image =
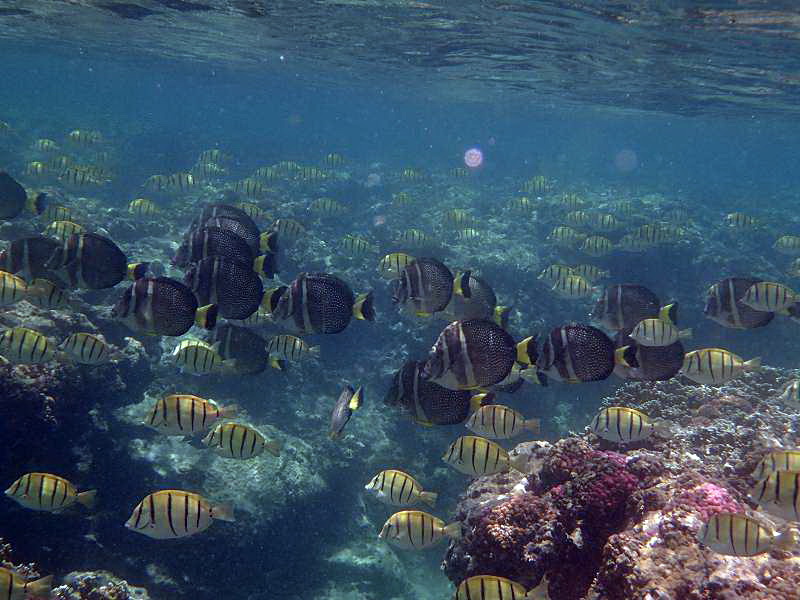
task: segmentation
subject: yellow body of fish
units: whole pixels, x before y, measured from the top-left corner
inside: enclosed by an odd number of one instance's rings
[[[778,238],[773,246],[778,252],[791,256],[800,256],[800,236],[785,235]]]
[[[625,407],[607,407],[600,410],[590,425],[591,430],[600,437],[606,440],[618,443],[624,443],[637,442],[649,438],[655,429],[654,425],[646,414],[634,409]]]
[[[572,272],[583,277],[592,283],[597,282],[595,281],[609,277],[610,273],[608,270],[603,270],[595,265],[581,264],[572,268]]]
[[[180,490],[162,490],[148,495],[135,507],[131,516],[125,524],[128,529],[156,539],[171,539],[185,537],[199,533],[208,529],[214,520],[234,521],[233,512],[230,506],[212,503],[198,494]]]
[[[683,375],[697,383],[704,384],[722,384],[740,375],[746,371],[759,370],[761,366],[760,357],[745,361],[737,355],[724,349],[716,348],[705,348],[686,353],[681,371]]]
[[[800,521],[800,471],[790,471],[778,470],[769,474],[751,488],[749,496],[755,502],[765,511],[788,521]]]
[[[0,355],[10,362],[17,364],[42,364],[54,360],[59,356],[55,345],[49,338],[34,330],[21,326],[3,331],[0,335]]]
[[[540,419],[527,419],[519,412],[506,406],[498,404],[490,404],[479,408],[467,420],[466,427],[478,435],[491,439],[506,439],[514,437],[527,430],[533,433],[540,433]]]
[[[422,549],[431,547],[446,537],[457,539],[461,537],[461,523],[446,524],[440,519],[422,511],[409,510],[396,513],[389,517],[379,533],[379,537],[397,547],[404,549]]]
[[[111,349],[107,343],[102,339],[95,335],[87,333],[73,333],[64,340],[60,347],[68,356],[78,363],[90,365],[98,365],[107,362],[111,359]]]
[[[553,264],[542,270],[537,279],[543,280],[551,284],[554,284],[560,280],[570,275],[576,274],[571,267],[561,264]]]
[[[64,243],[71,235],[85,231],[84,227],[76,223],[69,221],[54,221],[48,225],[44,232],[47,236],[54,237]]]
[[[145,418],[144,423],[162,433],[168,435],[190,435],[205,431],[221,419],[235,416],[238,410],[238,406],[232,405],[221,407],[214,402],[191,394],[170,394],[158,400]]]
[[[777,451],[771,452],[763,457],[752,474],[753,478],[759,480],[765,478],[770,474],[779,470],[790,471],[800,471],[800,450],[787,450],[785,451]]]
[[[145,198],[137,198],[130,202],[128,208],[128,212],[139,217],[147,217],[156,215],[159,211],[159,209],[153,201]]]
[[[547,239],[558,246],[569,248],[574,247],[586,237],[585,235],[570,227],[562,225],[554,228],[548,236]]]
[[[282,218],[275,221],[272,227],[273,230],[278,232],[282,236],[284,236],[290,239],[295,239],[305,234],[306,230],[304,226],[299,221],[288,218]]]
[[[77,502],[89,508],[93,505],[96,493],[94,490],[78,493],[74,485],[64,478],[47,473],[27,473],[18,479],[5,491],[6,495],[25,507],[33,510],[54,512],[64,510]]]
[[[226,362],[219,354],[216,346],[212,346],[201,340],[193,339],[187,339],[181,341],[174,350],[172,355],[178,366],[186,372],[194,374],[208,374],[222,371],[226,369]]]
[[[508,471],[514,464],[507,451],[491,440],[481,437],[467,435],[460,437],[450,445],[447,451],[441,459],[462,473],[474,476],[488,475]]]
[[[0,306],[4,306],[12,304],[26,297],[28,286],[24,279],[7,272],[0,271]]]
[[[767,312],[778,312],[785,313],[790,306],[800,301],[800,297],[789,287],[780,283],[764,281],[752,285],[745,293],[740,301],[744,304],[755,310]]]
[[[31,597],[49,597],[52,583],[53,576],[48,576],[32,581],[27,580],[12,570],[0,567],[0,600],[25,600]]]
[[[606,237],[594,235],[586,238],[580,248],[585,253],[591,256],[597,257],[604,256],[613,251],[614,245],[612,241]]]
[[[417,480],[407,473],[394,469],[388,469],[376,474],[364,488],[371,492],[381,501],[392,506],[410,506],[421,502],[433,507],[438,496],[436,493],[423,491],[422,487]]]
[[[577,299],[589,297],[593,294],[594,290],[593,286],[588,280],[581,276],[576,274],[569,274],[556,281],[551,288],[552,292],[563,298],[572,299]]]
[[[320,351],[319,346],[310,346],[298,337],[288,334],[281,334],[272,337],[267,343],[266,348],[271,357],[274,356],[289,361],[296,362],[311,356],[318,356]]]
[[[227,458],[242,459],[248,459],[256,457],[266,450],[275,457],[279,456],[282,445],[278,441],[266,439],[260,432],[249,426],[237,423],[225,423],[217,425],[204,439],[203,443],[220,455]]]
[[[25,298],[27,301],[40,308],[47,309],[54,309],[63,308],[69,306],[71,301],[69,293],[48,279],[40,278],[35,278],[27,287]]]
[[[508,579],[502,577],[491,575],[477,575],[463,580],[458,586],[456,591],[455,600],[525,600],[527,592],[523,586]]]
[[[379,262],[378,267],[378,271],[384,279],[392,279],[399,278],[404,268],[416,259],[412,256],[401,252],[397,252],[385,255]]]
[[[754,556],[765,553],[776,547],[787,548],[793,546],[793,536],[788,528],[782,535],[776,535],[772,529],[760,521],[742,514],[721,513],[711,517],[701,528],[698,534],[698,540],[702,543],[718,553],[731,556],[744,557]]]

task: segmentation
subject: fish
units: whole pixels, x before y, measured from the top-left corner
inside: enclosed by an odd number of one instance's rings
[[[549,190],[549,185],[545,176],[541,175],[537,175],[523,182],[522,187],[522,191],[530,193],[543,194]]]
[[[416,259],[412,256],[401,252],[396,252],[385,255],[378,263],[378,273],[385,279],[391,280],[401,277],[402,270]]]
[[[747,290],[741,300],[742,303],[757,311],[768,312],[775,312],[788,314],[788,308],[792,305],[800,301],[800,296],[789,287],[779,283],[762,281],[754,284]]]
[[[618,331],[624,329],[631,329],[644,319],[663,317],[675,322],[674,314],[676,310],[674,304],[661,307],[659,299],[652,291],[645,287],[637,284],[616,284],[605,287],[593,310],[592,320],[610,331]]]
[[[327,178],[328,174],[322,170],[316,167],[304,166],[296,169],[295,176],[295,180],[308,181],[316,181]]]
[[[298,239],[306,234],[306,229],[298,220],[287,218],[283,218],[279,219],[276,219],[271,228],[273,231],[277,231],[281,236],[291,240]]]
[[[172,351],[171,355],[176,364],[184,372],[196,375],[203,375],[215,373],[232,372],[235,366],[235,360],[224,360],[219,353],[219,343],[211,345],[201,340],[189,338],[181,341]]]
[[[268,212],[255,203],[249,202],[240,202],[236,204],[236,208],[240,209],[252,219],[264,222],[273,220],[273,216]]]
[[[525,457],[521,455],[511,457],[508,452],[496,443],[483,437],[466,435],[458,438],[450,445],[442,457],[443,461],[451,466],[461,473],[475,477],[495,474],[508,471],[512,468],[525,472]]]
[[[220,177],[228,174],[228,169],[220,164],[213,162],[197,162],[191,170],[191,173],[194,177],[202,180],[206,180]]]
[[[423,368],[423,377],[448,389],[461,390],[484,388],[499,383],[507,377],[516,361],[517,347],[512,337],[503,329],[492,321],[477,319],[462,321],[455,321],[446,326],[437,339]]]
[[[783,387],[778,397],[785,405],[794,408],[800,408],[800,379],[793,379],[786,383]]]
[[[750,277],[730,277],[717,282],[710,286],[707,292],[704,313],[706,317],[727,328],[740,329],[752,329],[766,326],[774,319],[774,313],[758,311],[748,306],[742,301],[748,289],[762,280]]]
[[[56,360],[62,361],[66,358],[57,348],[55,343],[46,336],[32,329],[20,325],[3,331],[0,335],[0,355],[8,361],[14,364],[42,364]]]
[[[151,217],[156,215],[160,212],[158,206],[151,200],[144,198],[136,198],[129,203],[128,208],[128,212],[138,217]]]
[[[605,440],[617,443],[633,443],[645,440],[654,434],[667,437],[670,431],[671,423],[663,420],[652,420],[645,414],[635,409],[624,407],[606,407],[601,409],[592,421],[589,427],[597,436]]]
[[[767,453],[761,460],[751,475],[754,479],[759,480],[763,479],[776,471],[800,471],[800,450],[781,450]]]
[[[171,539],[185,537],[199,533],[209,528],[214,520],[234,522],[235,520],[231,505],[213,503],[198,494],[181,490],[162,490],[150,494],[137,504],[124,527],[155,539]]]
[[[25,210],[28,199],[27,193],[24,187],[5,171],[0,171],[0,219],[5,220],[13,219],[18,216]]]
[[[554,228],[547,237],[546,239],[559,247],[571,249],[575,247],[587,237],[586,235],[568,226],[561,225]]]
[[[213,148],[202,151],[198,158],[198,162],[205,163],[217,163],[217,164],[229,162],[232,160],[232,156],[229,154],[218,148]]]
[[[59,476],[47,473],[34,472],[25,474],[19,478],[5,491],[5,495],[9,497],[25,508],[38,511],[57,512],[67,509],[77,503],[91,509],[96,499],[96,490],[91,490],[79,493],[73,484]]]
[[[69,307],[73,302],[68,292],[57,284],[45,278],[34,278],[30,284],[28,284],[25,293],[25,300],[40,308],[47,309],[59,309]]]
[[[552,285],[557,283],[558,281],[576,273],[573,268],[566,265],[555,263],[557,264],[552,264],[542,270],[537,279]]]
[[[522,373],[523,377],[543,385],[547,384],[548,378],[567,383],[578,383],[604,380],[614,371],[615,361],[615,349],[612,340],[602,331],[589,325],[581,324],[570,324],[552,329],[542,344],[534,363],[535,369],[527,369]]]
[[[289,285],[287,290],[281,294],[273,311],[273,319],[276,324],[298,334],[318,333],[333,334],[343,331],[353,317],[360,320],[374,321],[375,317],[372,292],[364,293],[355,298],[348,284],[337,277],[326,273],[301,273]]]
[[[77,363],[89,365],[96,365],[103,364],[112,360],[119,360],[122,354],[108,344],[101,338],[95,335],[88,333],[79,332],[71,334],[59,345],[59,349],[63,351],[67,356]]]
[[[576,210],[584,206],[586,202],[577,192],[565,192],[555,199],[556,204],[563,209],[568,210]]]
[[[583,252],[591,256],[598,257],[604,256],[613,251],[614,245],[612,241],[604,236],[593,235],[584,239],[582,244],[579,249]]]
[[[536,208],[536,204],[529,196],[516,196],[509,201],[508,206],[512,211],[527,213],[532,212]]]
[[[218,351],[224,361],[229,361],[229,367],[232,373],[242,375],[253,375],[263,372],[269,363],[269,355],[267,351],[265,341],[261,336],[245,327],[234,325],[230,323],[226,323],[215,328],[213,332],[212,343],[219,344]]]
[[[745,361],[739,356],[724,349],[716,348],[705,348],[686,353],[680,373],[696,383],[720,385],[735,378],[748,371],[758,371],[761,367],[760,357]]]
[[[396,207],[402,208],[407,207],[414,203],[414,198],[409,192],[402,191],[392,194],[392,205]]]
[[[724,221],[726,224],[733,228],[741,229],[752,228],[759,225],[759,221],[755,217],[739,212],[733,212],[725,216]]]
[[[414,181],[423,179],[426,175],[420,169],[409,167],[402,169],[401,176],[403,179],[410,180]]]
[[[75,165],[74,160],[70,157],[66,155],[61,155],[50,158],[47,162],[46,166],[51,170],[60,172],[69,167]]]
[[[124,291],[112,310],[112,317],[120,321],[134,331],[153,335],[180,336],[186,333],[194,325],[206,329],[213,329],[216,324],[219,309],[214,305],[199,306],[193,291],[179,281],[165,277],[140,278]]]
[[[610,271],[602,269],[594,265],[586,264],[579,264],[572,268],[572,273],[582,276],[591,283],[593,283],[601,279],[609,278],[610,274]]]
[[[82,225],[69,221],[52,221],[45,229],[43,233],[58,240],[63,243],[72,235],[81,233],[85,231],[85,229]]]
[[[94,290],[111,288],[126,279],[128,270],[128,261],[124,252],[110,239],[98,234],[85,232],[71,235],[62,246],[58,246],[45,265],[46,268],[52,270],[74,287]]]
[[[204,432],[221,420],[235,417],[240,409],[236,404],[220,406],[212,400],[189,394],[170,394],[157,400],[144,418],[143,423],[148,426],[165,435],[192,435]]]
[[[458,585],[455,596],[455,600],[536,600],[540,598],[549,598],[545,590],[547,585],[547,580],[544,576],[541,584],[529,592],[521,585],[503,577],[491,575],[477,575],[465,579]]]
[[[750,489],[749,494],[750,499],[757,503],[760,509],[787,521],[800,521],[800,471],[793,471],[777,470],[769,474]]]
[[[268,188],[260,181],[256,179],[246,178],[235,183],[233,187],[234,191],[247,198],[254,199],[259,199],[264,197],[268,193]]]
[[[59,175],[59,180],[66,184],[74,187],[99,186],[106,182],[98,177],[82,166],[78,165],[73,165],[62,170]]]
[[[363,402],[363,388],[359,387],[354,390],[351,385],[346,385],[340,394],[335,404],[331,417],[330,431],[329,436],[333,441],[342,437],[344,429],[351,417],[353,412],[359,409]]]
[[[447,266],[443,263],[433,258],[418,258],[410,263],[402,270],[400,279],[393,283],[392,299],[395,304],[406,305],[418,315],[427,315],[444,310],[450,302],[453,292],[454,276]]]
[[[432,238],[419,229],[413,228],[412,229],[408,229],[402,232],[397,236],[396,241],[410,248],[421,248],[432,244],[433,242]]]
[[[191,265],[186,272],[184,284],[194,292],[198,303],[203,306],[213,304],[218,307],[219,315],[227,319],[245,319],[258,310],[263,296],[263,284],[257,273],[247,264],[221,256],[209,256]]]
[[[273,181],[279,179],[281,175],[280,170],[272,166],[264,166],[260,167],[254,172],[253,177],[258,178],[264,179],[269,181]]]
[[[28,285],[25,280],[17,276],[7,272],[0,271],[0,306],[7,306],[15,303],[23,299],[28,299]]]
[[[592,229],[603,232],[611,232],[620,228],[622,224],[620,222],[614,215],[605,213],[592,213],[589,224]]]
[[[278,250],[277,242],[279,234],[273,231],[266,231],[261,233],[258,227],[252,219],[245,214],[238,215],[220,214],[209,218],[202,224],[206,227],[216,227],[234,233],[244,240],[248,245],[254,257],[262,252],[276,253]]]
[[[308,210],[319,215],[326,215],[328,216],[341,215],[349,211],[348,207],[340,202],[331,198],[325,197],[316,198],[310,205]]]
[[[790,256],[800,256],[800,236],[788,235],[783,235],[778,238],[772,247],[782,254]]]
[[[586,227],[590,222],[592,217],[588,212],[581,210],[573,210],[564,215],[564,220],[567,225],[574,227]]]
[[[47,222],[60,221],[71,221],[75,219],[71,209],[62,205],[54,204],[48,204],[39,215],[43,221]]]
[[[248,265],[254,265],[255,256],[251,247],[248,242],[235,232],[215,226],[207,226],[196,230],[184,238],[173,259],[173,264],[180,268],[186,268],[189,264],[198,262],[207,257],[214,256],[221,256]]]
[[[69,141],[81,145],[87,146],[100,144],[103,140],[101,132],[94,130],[87,130],[77,129],[69,132],[68,137]]]
[[[0,600],[24,600],[31,597],[49,598],[51,591],[53,576],[51,575],[31,581],[28,580],[11,569],[0,567]]]
[[[416,424],[427,426],[462,424],[474,409],[473,396],[469,390],[451,390],[423,378],[424,361],[407,361],[395,374],[389,390],[384,399],[386,405],[402,407],[411,417]]]
[[[479,436],[491,439],[507,439],[517,436],[526,430],[536,434],[540,433],[541,423],[539,419],[527,419],[519,412],[509,407],[498,404],[488,404],[477,409],[467,420],[466,427]]]
[[[790,266],[787,270],[787,275],[794,278],[800,278],[800,257],[793,260]]]
[[[431,507],[435,506],[438,496],[435,492],[424,491],[422,487],[416,479],[407,473],[396,469],[386,469],[375,475],[364,488],[381,501],[392,506],[412,506],[419,503],[423,503]]]
[[[472,228],[464,228],[466,229],[461,229],[455,232],[455,239],[459,241],[474,241],[480,239],[482,236],[481,232],[476,229]]]
[[[459,272],[454,276],[453,291],[450,302],[440,314],[451,321],[456,320],[484,319],[492,320],[500,326],[506,328],[511,307],[498,305],[496,296],[490,284],[482,278],[468,270]]]
[[[470,227],[475,223],[473,218],[467,209],[457,208],[452,209],[448,209],[444,214],[444,221],[446,226],[455,229],[465,229]]]
[[[744,514],[732,513],[719,513],[712,516],[703,524],[698,533],[697,537],[700,542],[714,551],[720,554],[739,557],[749,557],[767,553],[774,549],[791,550],[797,545],[796,532],[789,526],[779,533],[774,532],[768,525],[759,520]]]
[[[219,455],[227,458],[242,459],[249,459],[259,456],[265,450],[276,457],[280,456],[282,445],[279,441],[266,438],[258,431],[250,426],[237,423],[222,423],[211,430],[203,440],[203,444],[212,449]]]
[[[46,138],[41,138],[34,141],[32,145],[33,149],[44,152],[55,152],[59,151],[59,146],[54,140]]]
[[[571,273],[556,281],[551,288],[551,291],[559,297],[572,300],[590,297],[594,294],[595,289],[589,281],[583,277],[577,274]]]
[[[167,176],[167,180],[165,188],[166,190],[176,192],[183,192],[196,188],[199,182],[191,173],[185,172],[177,172]]]
[[[666,381],[676,376],[684,365],[685,350],[680,340],[666,346],[648,346],[640,344],[628,336],[629,330],[621,330],[614,339],[617,347],[615,354],[615,366],[614,373],[622,379],[649,381]]]
[[[406,510],[391,515],[384,524],[377,537],[401,549],[425,549],[433,546],[446,537],[453,539],[460,539],[462,535],[462,525],[458,522],[447,525],[440,519],[422,511]]]
[[[346,162],[343,156],[340,154],[334,152],[332,153],[328,153],[323,159],[323,165],[329,168],[337,168],[342,166]]]
[[[32,177],[42,178],[49,174],[49,166],[41,161],[31,161],[26,164],[24,171],[25,175]]]
[[[641,321],[635,326],[629,336],[632,339],[642,346],[669,346],[682,339],[687,339],[692,337],[692,329],[679,330],[672,322],[665,319],[655,318],[648,318]]]
[[[283,361],[298,362],[306,358],[319,356],[320,350],[319,346],[310,346],[301,339],[295,336],[286,334],[282,334],[271,337],[266,347],[269,354],[271,365],[274,361],[279,364],[272,364],[277,368],[281,368]]]
[[[0,267],[3,271],[20,275],[25,279],[29,281],[37,277],[49,277],[53,274],[46,266],[59,247],[59,242],[49,237],[35,235],[17,239],[11,242],[7,248],[0,252]]]
[[[377,247],[368,240],[362,237],[349,234],[346,234],[342,240],[342,245],[349,254],[354,255],[360,255],[373,252],[377,252]]]

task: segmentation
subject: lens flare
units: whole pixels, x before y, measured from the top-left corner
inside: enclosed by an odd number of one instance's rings
[[[465,152],[464,157],[464,162],[467,167],[472,168],[477,168],[481,166],[483,162],[483,154],[481,150],[477,148],[470,148]]]

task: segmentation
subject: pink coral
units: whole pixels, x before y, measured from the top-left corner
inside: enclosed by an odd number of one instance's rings
[[[697,512],[704,521],[716,514],[727,512],[740,512],[742,507],[731,495],[727,489],[713,483],[706,482],[691,489],[684,491],[676,497],[673,503],[678,506],[684,506]]]

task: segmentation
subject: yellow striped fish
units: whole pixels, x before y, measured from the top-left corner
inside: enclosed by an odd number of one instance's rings
[[[534,600],[534,596],[530,595],[523,586],[506,578],[492,575],[476,575],[463,580],[458,586],[456,591],[455,600],[528,600]]]
[[[269,181],[273,181],[279,179],[281,175],[280,170],[272,166],[264,166],[259,168],[254,172],[253,177],[264,179]]]
[[[161,192],[167,190],[169,183],[169,179],[167,175],[159,174],[148,177],[143,185],[147,189],[152,191]]]
[[[455,233],[455,238],[460,241],[475,241],[481,238],[481,233],[477,230],[473,228],[466,228],[460,230]]]
[[[595,290],[591,283],[587,279],[575,274],[570,274],[554,282],[551,291],[562,298],[573,299],[585,298],[591,296]]]
[[[26,175],[34,177],[42,177],[49,173],[48,166],[44,163],[40,161],[33,161],[26,164],[24,172]]]
[[[591,256],[598,257],[604,256],[613,251],[614,245],[611,240],[603,236],[595,235],[586,238],[580,248],[581,251]]]
[[[61,155],[50,158],[47,163],[47,166],[51,169],[55,171],[61,171],[75,164],[72,158],[65,155]]]
[[[70,221],[74,218],[71,210],[63,205],[51,204],[46,207],[40,215],[41,219],[46,222],[61,221]]]
[[[589,224],[592,229],[603,232],[612,232],[619,228],[621,224],[617,218],[613,215],[605,213],[597,213],[591,215]]]
[[[679,330],[672,322],[665,319],[655,318],[648,318],[641,321],[635,326],[629,337],[641,345],[646,346],[668,346],[674,343],[680,339],[692,338],[692,329]]]
[[[779,237],[772,247],[780,253],[791,256],[800,256],[800,236],[786,235]]]
[[[60,150],[56,142],[50,139],[45,138],[41,138],[36,140],[33,144],[33,149],[44,152],[54,152]]]
[[[438,497],[438,493],[423,491],[422,487],[417,480],[407,473],[394,469],[386,469],[375,475],[364,488],[370,492],[377,498],[387,504],[395,506],[410,506],[421,502],[433,507]]]
[[[271,229],[278,232],[283,237],[291,239],[296,239],[305,234],[307,229],[297,220],[289,218],[282,218],[276,220],[272,225]]]
[[[85,231],[84,227],[71,221],[53,221],[44,229],[44,234],[64,242],[72,235],[77,233],[81,233]]]
[[[239,193],[248,198],[257,199],[264,197],[267,192],[267,187],[261,182],[254,179],[246,178],[246,179],[238,181],[234,184],[234,191]]]
[[[444,215],[445,225],[451,228],[462,229],[470,227],[474,222],[473,218],[466,209],[458,208],[454,208],[446,211]]]
[[[745,362],[741,357],[724,349],[716,348],[705,348],[686,353],[680,373],[698,384],[722,384],[738,376],[747,371],[758,371],[761,367],[761,358],[755,358]]]
[[[422,231],[418,229],[413,228],[404,231],[399,234],[397,238],[397,241],[402,243],[409,247],[421,247],[431,243],[430,237]]]
[[[669,434],[669,422],[661,420],[653,421],[645,414],[635,409],[624,407],[607,407],[600,410],[590,425],[590,429],[600,438],[617,443],[639,442],[648,438],[654,433],[664,436]]]
[[[527,419],[519,412],[509,407],[498,404],[490,404],[478,408],[467,421],[465,426],[477,435],[492,439],[506,439],[514,437],[526,430],[536,434],[540,433],[540,419]]]
[[[786,383],[778,397],[785,404],[793,408],[800,408],[800,379],[795,379]]]
[[[698,534],[698,540],[716,552],[724,555],[740,557],[748,557],[766,553],[775,548],[789,550],[795,547],[797,543],[794,531],[788,528],[777,534],[767,525],[756,519],[743,514],[727,513],[721,513],[711,517],[701,528]]]
[[[228,169],[214,162],[197,162],[190,172],[197,178],[202,179],[210,179],[225,175],[228,173]]]
[[[368,253],[377,252],[377,247],[371,243],[365,238],[350,234],[343,236],[342,245],[350,255],[359,255]]]
[[[409,510],[395,513],[386,521],[381,530],[378,537],[401,549],[423,549],[431,547],[444,538],[460,539],[462,532],[462,525],[458,522],[447,525],[440,519],[422,511]]]
[[[545,176],[541,175],[537,175],[522,183],[522,192],[541,194],[545,193],[549,188],[548,182]]]
[[[404,268],[416,259],[412,256],[401,252],[397,252],[388,254],[381,259],[378,264],[378,273],[385,279],[394,279],[399,278]]]
[[[610,271],[602,269],[594,265],[586,264],[581,264],[571,268],[574,273],[583,277],[592,283],[610,276]]]
[[[15,481],[5,492],[6,496],[10,497],[22,506],[33,510],[55,512],[68,508],[77,502],[88,508],[93,506],[97,490],[92,490],[78,493],[74,485],[64,478],[52,474],[35,472],[25,474]]]
[[[68,307],[72,302],[69,292],[63,289],[51,281],[43,278],[35,278],[27,287],[25,299],[35,306],[45,309],[56,309]]]
[[[12,304],[26,297],[28,286],[24,279],[7,272],[0,271],[0,306],[4,306]]]
[[[72,166],[65,169],[60,173],[59,178],[62,181],[70,185],[78,187],[89,186],[101,186],[104,182],[81,166]]]
[[[588,212],[580,210],[571,211],[564,215],[564,220],[566,224],[575,227],[585,227],[591,222],[592,216]]]
[[[780,470],[789,471],[800,471],[800,450],[788,450],[786,451],[777,451],[771,452],[763,457],[752,474],[752,477],[757,480],[763,479],[770,474]]]
[[[326,178],[327,174],[323,170],[316,167],[305,166],[297,168],[295,172],[295,179],[303,181],[315,181]]]
[[[205,163],[222,163],[232,161],[232,156],[218,148],[213,148],[211,149],[205,150],[198,156],[198,162]]]
[[[186,191],[196,187],[198,182],[191,173],[183,172],[178,172],[168,176],[167,181],[167,189],[174,191]]]
[[[111,347],[101,338],[93,334],[80,332],[82,333],[73,333],[66,338],[59,347],[63,351],[76,362],[89,365],[97,365],[105,363],[112,359],[117,353],[113,352]]]
[[[272,365],[273,359],[294,362],[298,362],[306,358],[319,356],[320,350],[319,346],[310,346],[301,339],[293,335],[285,334],[281,334],[272,337],[267,343],[266,347]],[[273,364],[277,369],[278,365]]]
[[[71,142],[83,145],[95,145],[102,142],[102,135],[99,131],[93,130],[83,130],[77,129],[72,131],[68,134],[68,138]]]
[[[787,270],[787,275],[794,278],[800,278],[800,258],[798,258],[793,260],[793,261]]]
[[[506,471],[513,467],[522,466],[521,461],[524,457],[511,457],[507,451],[494,442],[482,437],[466,435],[460,437],[450,445],[442,460],[464,474],[475,476],[489,475]]]
[[[755,310],[766,312],[775,312],[786,313],[788,307],[800,301],[800,297],[789,287],[779,283],[771,282],[759,282],[748,288],[744,295],[739,301]]]
[[[31,597],[46,598],[50,596],[53,576],[51,575],[33,581],[29,581],[14,571],[0,566],[0,600],[23,600]]]
[[[184,339],[173,350],[172,356],[178,366],[185,372],[201,375],[233,370],[235,366],[235,360],[223,360],[218,351],[219,343],[212,345],[198,339]]]
[[[338,153],[333,152],[326,155],[323,159],[323,165],[329,168],[336,168],[341,166],[345,163],[345,159],[342,155]]]
[[[129,213],[139,217],[148,217],[156,215],[159,211],[157,205],[151,200],[144,198],[138,198],[131,201],[128,206],[128,211]]]
[[[157,400],[144,419],[144,424],[166,435],[192,435],[205,431],[219,420],[236,416],[239,407],[234,404],[222,407],[213,401],[189,394],[171,394]]]
[[[508,204],[509,207],[512,211],[528,213],[534,210],[535,206],[534,201],[530,197],[526,196],[518,196],[511,199]]]
[[[269,221],[273,219],[273,216],[268,212],[255,203],[249,202],[238,202],[235,206],[243,211],[251,218],[258,221]]]
[[[554,228],[547,237],[546,239],[555,245],[560,247],[573,248],[587,236],[570,227],[565,225],[561,225]]]
[[[560,280],[570,275],[575,274],[571,267],[561,264],[553,264],[543,269],[537,278],[551,284],[554,284]]]
[[[63,358],[57,350],[56,345],[44,335],[34,330],[21,326],[3,331],[0,335],[0,354],[11,363],[20,364],[40,364]]]
[[[556,203],[564,209],[571,210],[576,210],[583,206],[585,202],[579,194],[574,192],[566,192],[556,199]]]
[[[401,170],[401,178],[408,180],[419,180],[424,178],[424,173],[420,169],[408,167]]]
[[[237,423],[226,423],[217,425],[202,441],[206,446],[216,451],[219,455],[227,458],[244,459],[254,458],[266,450],[275,457],[279,456],[282,445],[279,441],[267,439],[259,432],[250,426]]]
[[[234,521],[233,510],[231,506],[223,504],[213,504],[198,494],[180,490],[162,490],[148,495],[135,507],[131,516],[125,524],[127,528],[155,539],[170,539],[186,537],[207,530],[214,520]]]
[[[398,207],[405,207],[409,206],[414,202],[414,198],[408,192],[403,191],[392,194],[392,205]]]
[[[316,199],[310,204],[309,209],[312,212],[319,215],[341,215],[348,211],[348,207],[334,199],[327,197],[321,197]]]
[[[626,217],[632,216],[634,211],[634,206],[632,201],[628,200],[622,200],[613,202],[610,206],[613,211],[619,215]]]
[[[771,473],[753,486],[749,493],[749,497],[758,504],[760,509],[787,521],[800,521],[800,472],[779,470]]]
[[[726,224],[734,228],[744,229],[745,228],[751,228],[756,226],[760,223],[755,217],[739,212],[734,212],[727,215],[724,220]]]

